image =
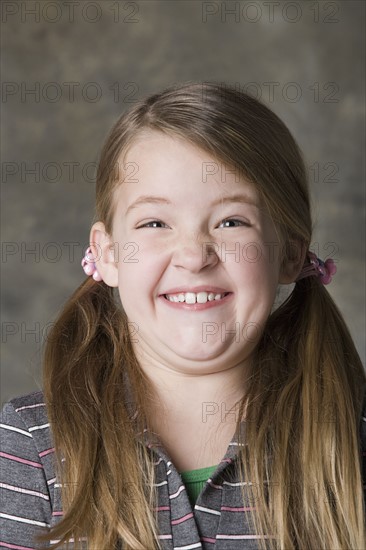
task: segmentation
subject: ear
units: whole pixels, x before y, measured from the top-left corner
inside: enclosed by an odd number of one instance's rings
[[[307,248],[304,242],[299,240],[291,239],[286,244],[286,254],[285,252],[281,268],[280,273],[279,283],[284,284],[290,284],[294,282],[300,273],[302,269],[305,260],[306,252]]]
[[[90,233],[90,245],[92,249],[92,253],[95,259],[95,265],[103,280],[109,287],[118,287],[118,255],[116,249],[117,243],[113,243],[112,238],[106,231],[103,222],[96,222],[92,227]]]

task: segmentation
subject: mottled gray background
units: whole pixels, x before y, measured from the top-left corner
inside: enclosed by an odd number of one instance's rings
[[[217,2],[148,0],[135,2],[76,2],[71,6],[61,2],[2,2],[2,9],[2,239],[2,322],[1,401],[41,388],[40,364],[43,338],[63,303],[84,278],[80,262],[87,243],[93,213],[94,187],[93,167],[107,132],[120,113],[138,99],[171,84],[190,80],[222,82],[254,91],[286,122],[305,154],[313,194],[315,227],[314,246],[323,258],[330,255],[338,260],[338,273],[328,289],[343,313],[363,361],[365,357],[364,232],[365,71],[364,67],[365,5],[363,1],[325,2]]]

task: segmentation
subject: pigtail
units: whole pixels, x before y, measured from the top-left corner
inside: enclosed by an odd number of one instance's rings
[[[362,364],[341,314],[327,290],[316,277],[308,277],[297,282],[290,296],[269,318],[256,356],[256,370],[252,373],[248,395],[255,395],[256,399],[248,403],[246,436],[251,449],[244,448],[242,455],[242,474],[244,479],[255,480],[255,488],[262,488],[253,527],[264,534],[273,533],[268,546],[262,541],[263,548],[279,548],[284,549],[309,548],[366,548],[365,517],[362,472],[362,452],[360,438],[360,425],[366,390],[366,377]]]
[[[48,534],[39,538],[43,542],[51,539],[59,541],[52,548],[59,548],[61,544],[71,539],[75,539],[75,546],[87,537],[89,548],[117,548],[117,540],[124,543],[123,550],[156,548],[155,518],[152,511],[156,496],[152,491],[154,470],[144,445],[137,443],[135,435],[145,427],[143,416],[137,412],[144,409],[138,398],[142,391],[132,391],[143,384],[145,398],[148,385],[137,365],[132,352],[127,318],[114,296],[114,289],[89,277],[76,290],[64,307],[50,333],[45,348],[43,365],[44,393],[56,451],[55,455],[57,476],[62,485],[63,519]],[[126,385],[126,368],[131,379],[131,387]],[[131,400],[131,396],[136,393],[136,399]]]

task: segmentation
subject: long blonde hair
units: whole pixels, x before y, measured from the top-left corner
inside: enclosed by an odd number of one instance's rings
[[[366,376],[351,337],[339,311],[327,290],[315,276],[298,281],[286,301],[270,315],[255,353],[252,370],[248,375],[247,390],[240,404],[236,434],[246,409],[245,445],[240,446],[239,462],[242,479],[252,480],[251,495],[243,488],[243,500],[257,505],[252,516],[256,534],[274,537],[260,540],[260,548],[283,549],[360,549],[366,547],[365,506],[363,499],[359,428],[366,387]],[[118,540],[125,550],[159,549],[154,484],[154,469],[150,456],[134,435],[149,426],[148,409],[153,392],[136,359],[131,345],[128,321],[114,289],[89,277],[75,291],[62,310],[45,345],[43,364],[44,394],[55,444],[58,476],[61,480],[64,517],[42,540],[61,539],[55,549],[72,537],[77,541],[86,536],[92,550],[117,548]],[[308,249],[311,242],[312,226],[307,176],[301,152],[286,126],[271,110],[250,95],[218,84],[190,82],[164,90],[138,102],[118,119],[108,136],[101,153],[97,174],[95,221],[102,220],[108,233],[112,234],[113,209],[112,194],[121,180],[121,173],[116,178],[115,167],[137,137],[146,129],[182,137],[227,165],[237,168],[253,184],[266,205],[283,241],[283,262],[288,259],[290,239],[297,239]],[[126,398],[132,394],[134,406],[131,410]],[[126,372],[131,385],[126,385]]]

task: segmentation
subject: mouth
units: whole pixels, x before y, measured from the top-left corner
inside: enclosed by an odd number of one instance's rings
[[[167,305],[175,308],[195,311],[219,306],[227,302],[233,294],[233,292],[212,292],[203,291],[199,292],[182,292],[171,294],[160,294],[159,298],[161,298]]]
[[[201,291],[196,293],[194,292],[184,292],[165,294],[162,295],[166,300],[172,303],[177,303],[193,305],[196,304],[205,304],[209,302],[218,302],[222,300],[227,296],[233,293],[227,292],[219,292]]]

